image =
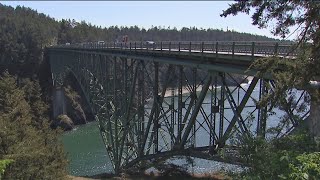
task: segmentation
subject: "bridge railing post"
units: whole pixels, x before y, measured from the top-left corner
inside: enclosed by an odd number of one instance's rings
[[[235,50],[235,42],[233,42],[232,45],[232,56],[234,56]]]
[[[134,48],[136,52],[136,47],[137,49],[136,45],[136,42],[134,42]]]
[[[129,44],[130,52],[131,50],[131,41]]]
[[[240,48],[240,52],[242,52],[246,54],[247,56],[247,42],[244,42],[244,48]]]
[[[161,40],[160,45],[160,49],[162,53],[163,47],[162,41]]]
[[[255,42],[252,42],[251,49],[251,53],[252,59],[253,59],[255,52]]]
[[[171,42],[169,42],[169,52],[171,52]]]
[[[215,49],[216,53],[216,57],[218,57],[218,44],[219,46],[218,42],[216,42],[216,46]]]
[[[202,42],[201,45],[201,51],[203,57],[204,49],[204,42]]]
[[[211,48],[213,54],[215,50],[215,48],[214,43],[211,44],[212,48],[211,46],[212,50]]]
[[[180,54],[180,47],[181,49],[180,45],[181,47],[181,42],[178,43],[178,49]]]
[[[278,53],[278,48],[279,44],[277,43],[276,42],[274,49],[274,55],[277,55]]]
[[[191,53],[191,46],[192,48],[191,44],[191,40],[189,43],[189,53]]]
[[[142,40],[140,43],[140,49],[144,48],[143,47]]]
[[[149,46],[149,45],[150,44],[146,43],[146,48],[148,52]]]

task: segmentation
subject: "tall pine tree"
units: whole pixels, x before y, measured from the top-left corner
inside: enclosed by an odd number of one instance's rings
[[[0,79],[0,159],[11,159],[15,161],[5,170],[4,179],[64,179],[66,176],[66,169],[67,161],[61,144],[58,137],[59,133],[55,130],[52,130],[49,126],[48,120],[45,116],[41,115],[42,107],[36,105],[42,104],[40,99],[34,98],[37,96],[35,92],[31,92],[27,97],[23,88],[18,87],[16,78],[5,72]],[[33,100],[29,99],[33,96]],[[33,110],[30,109],[32,105]],[[38,111],[41,113],[34,113]]]

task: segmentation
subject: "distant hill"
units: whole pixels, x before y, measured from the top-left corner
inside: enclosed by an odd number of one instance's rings
[[[56,40],[59,30],[59,23],[53,19],[43,14],[28,8],[17,6],[19,7],[14,8],[7,6],[0,5],[0,55],[1,53],[0,61],[6,61],[11,63],[34,64],[38,64],[41,62],[42,50],[45,45],[53,44],[57,42]]]
[[[87,42],[97,41],[102,40],[110,42],[111,41],[121,40],[122,36],[127,35],[128,37],[128,41],[145,41],[149,40],[156,41],[279,41],[279,40],[271,38],[265,36],[255,35],[247,33],[243,33],[232,31],[225,31],[217,29],[205,29],[194,27],[189,28],[185,27],[180,29],[172,28],[168,27],[168,28],[154,26],[154,27],[147,29],[141,28],[137,26],[123,27],[125,26],[111,26],[107,28],[102,28],[97,26],[93,26],[89,23],[83,21],[79,23],[69,19],[70,20],[61,20],[61,33],[58,39],[58,43],[64,43],[68,42],[72,43]]]

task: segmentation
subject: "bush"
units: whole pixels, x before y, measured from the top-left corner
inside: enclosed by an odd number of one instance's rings
[[[3,159],[5,160],[0,160],[0,180],[2,179],[2,176],[5,172],[5,168],[12,162],[14,161],[10,159]]]
[[[240,152],[242,158],[246,160],[250,167],[248,170],[240,174],[235,175],[236,179],[297,179],[320,179],[320,153],[316,152],[316,144],[308,134],[304,130],[298,134],[290,135],[281,139],[273,139],[268,141],[259,137],[240,137],[239,144],[242,148]]]
[[[290,163],[289,166],[290,174],[289,174],[286,176],[280,176],[284,178],[282,179],[287,179],[316,180],[320,179],[320,152],[316,152],[312,153],[305,153],[296,157],[296,162],[294,163]]]

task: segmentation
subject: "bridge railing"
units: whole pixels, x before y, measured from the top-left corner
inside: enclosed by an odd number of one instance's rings
[[[172,41],[150,42],[138,41],[136,42],[117,42],[95,43],[85,43],[66,45],[58,45],[58,47],[71,48],[81,48],[104,49],[118,49],[127,50],[134,51],[132,50],[162,51],[177,52],[210,53],[216,53],[238,55],[266,56],[275,55],[275,54],[283,56],[293,56],[297,55],[297,50],[294,49],[294,43],[288,43],[268,41],[263,42],[231,41],[226,42],[220,41],[213,42],[205,41],[201,42],[197,41],[182,41],[180,42]]]

